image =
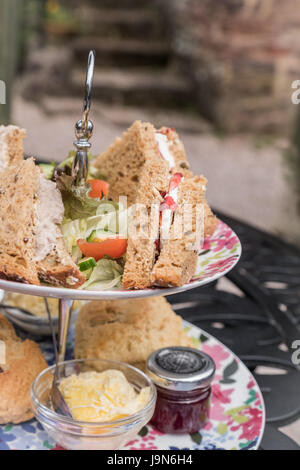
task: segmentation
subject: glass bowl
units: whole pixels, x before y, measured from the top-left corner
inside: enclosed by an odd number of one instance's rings
[[[116,369],[123,372],[129,383],[138,391],[144,387],[150,387],[150,400],[141,410],[129,416],[115,421],[91,422],[78,421],[55,412],[51,407],[50,394],[55,366],[48,367],[37,376],[31,387],[31,398],[34,415],[50,436],[54,443],[66,449],[75,450],[112,450],[119,449],[133,438],[151,418],[154,412],[156,400],[156,388],[150,379],[141,371],[125,363],[101,359],[81,359],[68,361],[59,364],[59,375],[61,379],[80,372],[93,371],[101,372],[110,369]]]

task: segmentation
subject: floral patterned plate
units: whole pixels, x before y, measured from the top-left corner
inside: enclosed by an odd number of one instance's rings
[[[136,438],[127,444],[123,449],[132,450],[138,449],[153,450],[175,450],[179,449],[196,450],[240,450],[257,449],[262,438],[265,422],[265,410],[262,394],[254,378],[244,364],[226,347],[216,339],[192,324],[184,322],[184,326],[189,336],[193,339],[194,345],[214,358],[216,365],[216,374],[212,388],[212,397],[210,415],[210,419],[204,428],[192,435],[173,435],[163,434],[157,431],[150,425],[145,426]],[[0,450],[21,449],[33,450],[37,449],[44,450],[55,448],[55,443],[49,441],[49,437],[35,419],[24,424],[0,426]],[[53,348],[50,340],[41,342],[40,346],[50,364],[54,362]],[[72,358],[74,328],[71,328],[68,344],[67,359]]]
[[[74,289],[60,288],[43,285],[39,286],[19,283],[10,281],[0,280],[0,289],[25,294],[40,296],[74,300],[84,300],[109,299],[130,298],[147,297],[161,295],[169,295],[187,290],[204,285],[215,280],[224,275],[233,268],[240,258],[241,252],[241,245],[239,240],[235,233],[226,224],[219,220],[216,230],[212,237],[206,239],[203,248],[199,254],[197,266],[195,274],[190,282],[180,287],[160,288],[156,287],[149,289],[134,290],[116,289],[101,291],[90,291],[79,289]]]

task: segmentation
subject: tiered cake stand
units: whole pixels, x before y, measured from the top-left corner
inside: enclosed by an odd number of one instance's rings
[[[127,290],[120,288],[111,290],[97,291],[61,288],[44,285],[37,286],[15,282],[0,280],[0,289],[7,291],[23,294],[59,299],[59,328],[58,355],[59,363],[65,359],[66,339],[69,326],[73,302],[75,300],[84,300],[88,301],[97,300],[105,300],[137,298],[142,298],[154,296],[165,296],[189,290],[212,282],[223,276],[232,269],[239,259],[241,254],[241,245],[239,240],[235,233],[225,224],[220,220],[218,226],[214,234],[211,238],[206,239],[202,251],[199,253],[198,262],[195,274],[190,282],[181,287],[157,288],[138,290]]]

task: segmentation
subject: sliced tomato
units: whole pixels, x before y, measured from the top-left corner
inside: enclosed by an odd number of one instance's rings
[[[89,192],[89,196],[92,198],[98,198],[102,199],[102,198],[107,196],[108,195],[109,185],[106,181],[97,179],[96,179],[87,180],[91,187],[91,191]]]
[[[172,131],[175,132],[175,128],[171,127],[165,127],[160,129],[159,128],[159,133],[167,135],[168,133]]]
[[[160,211],[162,211],[166,209],[171,209],[169,210],[175,211],[178,207],[177,203],[174,200],[171,196],[166,196],[164,200],[161,204],[160,207]]]
[[[173,175],[170,181],[169,190],[169,192],[175,189],[180,183],[183,177],[183,175],[182,174],[178,172]]]
[[[77,240],[77,244],[81,252],[87,257],[93,257],[97,261],[107,255],[113,258],[118,258],[122,256],[126,252],[127,246],[127,239],[121,238],[109,238],[99,242],[87,242],[86,240],[80,239]]]

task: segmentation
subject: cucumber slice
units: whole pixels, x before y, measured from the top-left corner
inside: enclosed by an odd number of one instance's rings
[[[91,242],[95,236],[96,230],[93,230],[87,239],[87,242]]]
[[[89,280],[90,277],[93,271],[93,268],[91,268],[83,272],[84,275],[86,279],[86,281]]]
[[[97,264],[94,258],[90,257],[91,258],[86,258],[79,261],[78,264],[79,269],[83,272],[93,268],[96,266],[97,266]]]

